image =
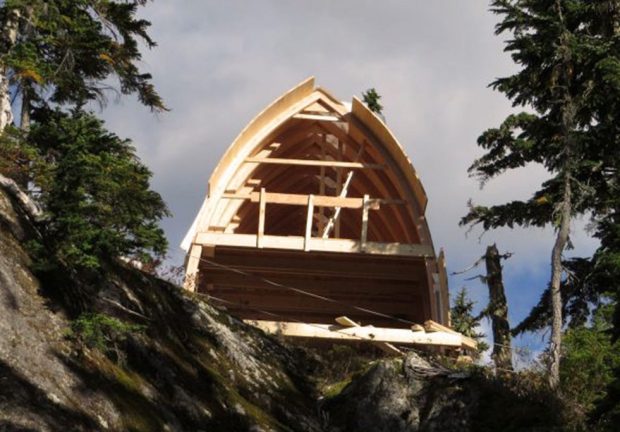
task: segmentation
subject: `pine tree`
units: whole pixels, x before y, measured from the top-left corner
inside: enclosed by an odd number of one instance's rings
[[[133,257],[142,261],[149,261],[165,253],[168,244],[158,223],[161,218],[169,214],[159,194],[149,189],[150,171],[137,158],[130,141],[121,139],[104,128],[103,122],[90,114],[77,109],[69,114],[58,110],[41,113],[35,119],[29,141],[42,154],[40,165],[32,168],[37,172],[38,198],[49,219],[45,227],[45,255],[39,257],[53,265],[57,261],[70,268],[78,269],[99,270],[105,262],[118,257]]]
[[[450,312],[452,328],[456,331],[464,335],[475,339],[478,343],[478,353],[482,353],[490,347],[484,341],[485,335],[476,330],[480,325],[481,317],[473,315],[473,311],[475,304],[469,297],[466,287],[462,287],[457,293],[454,299]]]
[[[16,115],[4,112],[10,104],[9,83],[12,91],[20,96],[20,127],[27,130],[32,109],[50,104],[82,104],[94,99],[104,102],[106,91],[111,90],[108,79],[115,76],[119,82],[119,91],[124,94],[136,93],[140,101],[153,110],[165,110],[164,104],[151,82],[151,75],[140,71],[136,64],[142,59],[139,49],[140,40],[150,48],[156,45],[147,32],[150,22],[136,17],[137,9],[145,4],[146,0],[123,1],[101,0],[6,0],[0,8],[0,40],[3,55],[0,59],[0,106],[3,110],[0,120],[0,131],[4,129]]]
[[[563,317],[561,287],[563,280],[562,254],[570,242],[570,225],[575,215],[591,212],[596,216],[609,213],[604,204],[609,174],[609,155],[617,154],[619,111],[616,111],[620,97],[620,45],[615,42],[618,23],[618,1],[548,0],[497,0],[492,2],[492,11],[503,18],[496,28],[498,34],[506,32],[512,36],[505,48],[521,68],[515,75],[495,80],[491,85],[512,100],[514,106],[527,106],[528,111],[508,116],[500,127],[487,130],[478,138],[478,144],[488,152],[470,166],[470,172],[480,177],[483,182],[508,170],[522,167],[529,163],[540,163],[548,170],[550,177],[528,201],[516,201],[489,207],[471,206],[469,214],[461,221],[465,224],[481,223],[485,229],[503,226],[540,226],[551,225],[557,230],[551,258],[550,302],[552,321],[550,344],[551,361],[549,379],[552,388],[559,386],[559,366]]]
[[[166,110],[165,105],[153,86],[150,74],[142,72],[137,65],[141,59],[140,42],[151,48],[156,45],[147,32],[150,23],[137,17],[138,10],[147,0],[5,0],[0,6],[0,163],[0,185],[9,185],[16,194],[28,198],[20,189],[31,186],[30,195],[43,210],[47,220],[41,228],[46,252],[52,252],[49,261],[57,261],[71,269],[97,269],[106,261],[126,254],[144,258],[163,254],[166,248],[166,240],[157,222],[168,213],[161,197],[149,188],[150,171],[138,160],[130,143],[107,131],[99,120],[81,108],[92,100],[104,103],[114,77],[118,80],[117,93],[136,94],[139,100],[153,111]],[[9,125],[16,117],[19,128]]]

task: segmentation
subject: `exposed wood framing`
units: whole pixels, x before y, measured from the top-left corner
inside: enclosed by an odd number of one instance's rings
[[[350,198],[321,195],[314,195],[314,205],[318,207],[337,207],[355,209],[362,209],[364,205],[364,198]],[[264,197],[265,203],[307,206],[308,195],[266,192]],[[223,194],[221,198],[235,200],[249,200],[252,202],[260,202],[261,197],[259,192],[253,192],[249,194],[241,194],[231,193]],[[407,204],[402,200],[396,199],[368,198],[369,209],[374,210],[378,210],[381,204],[398,205]]]
[[[336,116],[313,114],[298,113],[300,114],[294,114],[293,118],[298,119],[308,120],[329,121],[335,122],[342,121],[342,119]]]
[[[279,98],[251,121],[235,140],[216,168],[209,182],[208,196],[183,244],[190,248],[186,273],[198,283],[192,287],[235,303],[229,310],[240,317],[286,327],[295,335],[335,339],[380,341],[383,348],[395,353],[397,349],[387,343],[449,346],[471,345],[470,341],[450,332],[406,323],[432,320],[443,325],[449,324],[444,256],[436,257],[424,214],[426,195],[411,162],[384,122],[355,97],[351,105],[343,103],[308,79]],[[291,296],[291,292],[277,284],[285,284],[339,300],[328,305],[318,299]],[[358,309],[344,310],[339,302],[379,311],[390,316],[406,317],[395,323],[387,317],[369,317]],[[270,318],[250,311],[253,304],[284,317],[282,324],[262,320]],[[213,261],[235,269],[235,272],[190,257],[214,253]],[[301,316],[305,322],[325,326],[294,327]],[[377,332],[383,334],[385,340],[377,339]],[[339,325],[332,324],[337,315]]]
[[[477,342],[472,338],[464,336],[448,327],[440,324],[432,320],[429,320],[424,323],[424,327],[426,332],[433,333],[447,333],[457,335],[462,338],[462,345],[467,348],[472,349],[477,349]]]
[[[325,160],[295,159],[273,158],[249,157],[245,159],[245,163],[272,164],[298,166],[307,166],[326,167],[339,168],[362,169],[367,169],[380,170],[385,169],[385,166],[381,164],[368,163],[335,161]]]
[[[326,167],[322,166],[320,169],[320,186],[319,184],[320,192],[319,190],[320,195],[324,196],[325,194],[326,170]],[[321,205],[319,208],[319,222],[318,226],[319,232],[323,232],[325,221],[324,222],[325,208]],[[320,145],[321,145],[321,158],[326,161],[326,148],[325,150],[326,142],[326,135],[322,134]]]
[[[259,196],[259,219],[258,223],[257,244],[257,248],[263,248],[263,242],[265,222],[266,205],[267,201],[266,200],[266,193],[264,188],[261,188]]]
[[[362,253],[385,255],[420,257],[430,257],[435,255],[432,246],[416,244],[386,243],[368,241],[364,250],[360,241],[347,239],[327,239],[311,237],[307,240],[308,251],[350,253]],[[242,247],[255,247],[258,237],[254,234],[205,233],[198,233],[195,243],[203,245],[220,245]],[[289,250],[304,250],[305,236],[290,236],[284,237],[280,236],[264,235],[262,242],[264,248],[271,248]]]
[[[307,198],[307,212],[305,232],[303,248],[305,252],[310,250],[310,241],[312,237],[313,214],[314,212],[314,197],[311,193]]]
[[[367,242],[368,232],[368,222],[369,214],[370,200],[368,195],[364,195],[363,199],[362,210],[362,226],[360,244],[361,249],[365,251]]]
[[[198,270],[203,247],[200,245],[195,245],[197,244],[191,246],[187,259],[186,267],[186,271],[184,279],[184,289],[191,291],[196,291],[197,284]]]
[[[308,323],[286,322],[259,320],[246,320],[246,322],[270,334],[279,334],[290,337],[317,338],[336,340],[365,341],[410,345],[428,345],[472,349],[467,345],[463,345],[464,337],[458,333],[450,331],[416,332],[409,329],[402,329],[375,327],[371,326],[346,327],[339,325]]]
[[[339,224],[338,225],[338,232],[340,228],[340,216],[341,210],[343,206],[339,206],[334,209],[334,213],[328,222],[322,234],[322,238],[329,238],[330,233],[333,228],[335,223]],[[340,187],[338,196],[341,198],[345,198],[348,192],[350,184],[353,178],[354,172],[353,170],[350,170],[347,175],[345,182]],[[355,159],[356,163],[361,157],[364,151],[365,147],[365,140],[360,147],[356,155]],[[341,153],[344,149],[344,147],[340,147]],[[339,237],[339,231],[336,237]],[[342,152],[340,156],[342,157]],[[340,178],[339,182],[342,180]],[[340,171],[337,172],[340,174]]]
[[[441,293],[443,303],[444,313],[444,322],[449,326],[451,325],[450,308],[450,304],[448,288],[448,281],[446,265],[445,256],[443,249],[441,249],[437,261]]]
[[[402,355],[403,352],[388,342],[374,342],[374,344],[387,353],[393,355]],[[345,316],[336,317],[335,321],[340,325],[344,327],[353,328],[357,328],[361,327],[359,324]]]

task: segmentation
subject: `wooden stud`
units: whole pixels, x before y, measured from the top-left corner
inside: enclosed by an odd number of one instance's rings
[[[445,256],[443,249],[441,249],[438,258],[438,266],[440,285],[441,293],[443,302],[444,314],[444,321],[445,322],[441,323],[451,327],[451,322],[449,302],[448,280],[447,273],[446,265]]]
[[[425,299],[425,307],[427,307],[428,312],[427,312],[431,319],[437,319],[436,312],[436,298],[434,292],[434,286],[432,274],[433,274],[436,267],[436,263],[433,256],[427,257],[426,262],[426,268],[428,293]]]
[[[188,255],[184,280],[183,286],[186,290],[194,292],[196,291],[198,285],[197,280],[198,276],[198,272],[202,251],[202,246],[197,244],[193,244]]]
[[[325,196],[325,181],[326,167],[322,166],[320,168],[320,180],[319,191],[321,196]],[[324,226],[325,225],[324,220],[324,207],[320,205],[319,210],[319,219],[318,228],[319,232],[323,232]],[[323,134],[320,144],[321,148],[321,156],[322,160],[326,160],[326,152],[325,148],[326,142],[326,136],[327,135]]]
[[[310,240],[312,236],[313,215],[314,211],[314,195],[310,194],[307,198],[307,213],[305,233],[304,242],[304,248],[303,246],[304,251],[310,251]]]
[[[260,188],[259,207],[259,214],[258,227],[257,242],[256,246],[259,248],[263,248],[263,241],[265,224],[266,208],[266,195],[265,188]]]
[[[369,202],[370,198],[366,193],[363,198],[362,217],[362,228],[360,242],[362,251],[365,251],[366,247],[368,232],[368,222]]]
[[[337,168],[337,176],[336,180],[337,186],[337,196],[341,196],[343,187],[342,177],[343,177],[343,168]],[[344,158],[344,154],[346,143],[340,140],[338,140],[339,159],[341,162]],[[334,238],[340,238],[340,231],[341,225],[339,217],[335,219],[334,234]],[[327,237],[329,237],[329,232],[327,232]],[[334,211],[334,217],[335,215],[335,209]]]

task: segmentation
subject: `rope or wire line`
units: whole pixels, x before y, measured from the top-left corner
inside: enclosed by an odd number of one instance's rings
[[[368,314],[411,325],[417,325],[418,323],[409,320],[351,304],[324,296],[319,295],[305,290],[280,283],[252,273],[248,272],[198,256],[189,254],[191,258],[195,258],[206,263],[225,270],[238,274],[254,278],[274,287],[281,288],[288,290],[323,301],[336,304]],[[207,296],[223,303],[227,303],[251,309],[251,310],[279,318],[285,318],[292,321],[309,325],[313,325],[308,323],[274,313],[249,307],[244,304],[232,302],[209,295]],[[510,345],[491,342],[491,346],[507,347],[516,353],[520,350],[523,351],[524,349]],[[360,338],[360,340],[369,340],[364,338]],[[323,329],[321,327],[315,326],[315,327]]]
[[[235,273],[254,278],[274,287],[281,288],[288,290],[323,301],[347,307],[368,314],[388,319],[402,323],[411,325],[418,324],[412,321],[366,308],[346,303],[341,301],[317,294],[298,288],[279,283],[255,274],[247,272],[210,260],[201,257],[191,256],[209,264]]]

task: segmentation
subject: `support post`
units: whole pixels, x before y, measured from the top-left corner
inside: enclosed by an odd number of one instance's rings
[[[186,272],[183,285],[184,289],[193,292],[197,291],[198,274],[198,270],[201,256],[202,252],[202,246],[194,244],[190,249],[187,261]]]
[[[258,222],[257,243],[257,248],[263,248],[263,242],[265,222],[266,204],[266,195],[265,188],[261,188],[259,198],[259,218]]]
[[[363,198],[362,215],[362,228],[360,241],[361,245],[361,250],[365,252],[367,240],[368,227],[369,205],[369,195],[365,194]]]
[[[337,174],[337,196],[341,196],[343,188],[343,168],[336,168]],[[346,143],[340,140],[338,141],[339,155],[339,159],[340,161],[344,160],[345,149]],[[341,225],[339,216],[335,219],[334,234],[334,238],[340,238],[340,229]],[[333,208],[333,215],[337,211]]]
[[[310,239],[312,235],[313,216],[314,210],[314,205],[313,201],[314,199],[314,195],[310,194],[308,197],[306,227],[304,241],[304,251],[310,251]]]
[[[325,195],[325,183],[326,167],[321,165],[320,170],[320,183],[319,187],[320,195],[323,196]],[[323,232],[324,227],[325,223],[324,218],[324,214],[325,212],[324,207],[321,206],[319,209],[319,215],[318,226],[319,232]],[[326,135],[323,133],[322,138],[320,145],[321,145],[321,156],[322,160],[326,160],[326,151],[325,147],[326,143]]]

